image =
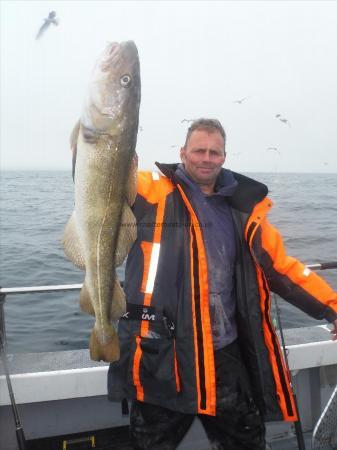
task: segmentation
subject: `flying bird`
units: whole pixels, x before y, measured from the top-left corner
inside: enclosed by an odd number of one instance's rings
[[[250,97],[246,97],[233,101],[233,103],[237,103],[240,104],[244,102],[242,101],[244,101],[248,98]]]
[[[269,147],[265,150],[269,151],[273,151],[277,152],[279,156],[281,156],[280,152],[277,147]]]
[[[186,123],[193,122],[194,122],[194,119],[185,119],[181,120],[181,123],[188,122]]]
[[[283,117],[279,114],[278,114],[274,116],[276,117],[274,118],[276,118],[285,124],[288,124],[289,128],[290,126],[290,122],[288,121],[289,120]]]
[[[56,26],[59,24],[59,20],[56,16],[56,12],[55,11],[51,11],[48,16],[48,17],[44,19],[44,22],[40,28],[36,36],[36,40],[40,38],[45,32],[49,27],[52,24]]]

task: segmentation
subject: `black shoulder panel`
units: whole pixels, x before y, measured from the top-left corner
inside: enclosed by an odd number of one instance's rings
[[[262,183],[238,173],[232,172],[234,177],[237,181],[238,185],[235,192],[229,201],[231,206],[236,209],[243,212],[249,213],[252,211],[256,204],[263,200],[268,194],[268,190],[267,186]]]

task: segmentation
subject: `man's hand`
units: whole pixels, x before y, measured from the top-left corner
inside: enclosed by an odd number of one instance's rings
[[[337,319],[333,321],[332,324],[334,328],[329,332],[334,335],[332,337],[333,342],[335,340],[337,340]]]

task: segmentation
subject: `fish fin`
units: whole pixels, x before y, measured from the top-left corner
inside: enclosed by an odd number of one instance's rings
[[[130,207],[125,203],[123,208],[120,227],[116,249],[115,254],[115,266],[117,267],[121,265],[125,259],[137,237],[137,233],[136,220]]]
[[[72,151],[76,146],[77,148],[78,134],[79,136],[80,125],[81,123],[79,118],[75,124],[73,129],[70,135],[70,144]]]
[[[98,361],[102,360],[106,362],[113,362],[119,359],[120,355],[119,339],[117,334],[111,325],[111,335],[109,340],[106,344],[102,344],[99,339],[95,327],[92,331],[90,338],[89,344],[90,354],[90,358],[93,360]]]
[[[72,152],[72,176],[74,181],[75,173],[76,162],[77,150],[77,145],[78,137],[80,129],[80,124],[81,124],[80,120],[78,120],[75,125],[71,133],[70,138],[70,145]]]
[[[129,177],[128,178],[126,192],[126,200],[128,204],[128,205],[132,206],[134,204],[137,193],[137,184],[138,170],[137,172],[138,166],[138,156],[136,152],[132,159],[130,165]]]
[[[91,315],[95,316],[95,312],[92,304],[90,295],[86,285],[86,281],[84,280],[83,286],[80,293],[80,304],[81,310]]]
[[[117,277],[116,275],[114,286],[112,299],[111,310],[110,312],[111,316],[111,320],[118,320],[126,311],[126,303],[124,290],[123,290]]]
[[[77,267],[85,271],[85,263],[82,251],[82,249],[77,230],[75,213],[74,211],[65,227],[64,231],[63,240],[63,244],[65,253],[69,260]]]

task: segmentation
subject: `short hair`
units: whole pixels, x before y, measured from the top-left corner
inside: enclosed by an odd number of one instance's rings
[[[189,139],[194,130],[202,130],[210,133],[219,132],[223,138],[224,142],[224,148],[225,150],[226,142],[226,134],[223,127],[218,119],[214,119],[201,118],[194,121],[193,122],[188,129],[185,141],[184,147],[186,147]]]

